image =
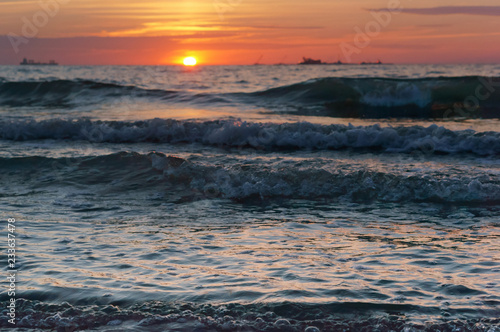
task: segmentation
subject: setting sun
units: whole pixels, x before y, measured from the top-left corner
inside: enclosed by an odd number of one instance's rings
[[[197,60],[193,57],[186,57],[185,59],[184,57],[183,64],[186,66],[193,66],[197,64]]]

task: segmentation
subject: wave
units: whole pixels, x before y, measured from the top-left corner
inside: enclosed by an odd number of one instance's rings
[[[172,101],[184,103],[198,103],[204,105],[229,102],[249,104],[274,110],[303,115],[361,118],[420,118],[425,119],[436,118],[500,118],[500,77],[466,77],[411,79],[367,78],[319,78],[295,84],[278,87],[256,92],[212,93],[195,93],[191,91],[179,91],[156,89],[85,80],[71,80],[0,82],[0,105],[15,107],[32,106],[55,107],[73,107],[81,104],[102,102],[111,98],[147,98],[154,101]]]
[[[15,107],[35,106],[52,107],[70,107],[101,102],[113,98],[152,98],[158,100],[175,100],[181,102],[201,100],[199,102],[214,102],[212,101],[224,102],[222,98],[205,94],[191,94],[187,92],[155,89],[146,89],[139,87],[108,83],[99,82],[88,80],[54,80],[52,81],[38,81],[0,82],[0,105]]]
[[[268,103],[281,106],[285,105],[294,106],[322,106],[321,111],[317,108],[309,109],[299,109],[293,112],[305,115],[321,115],[339,117],[364,118],[449,118],[453,117],[470,118],[500,118],[500,78],[484,77],[476,77],[468,77],[409,79],[371,78],[322,78],[253,93],[254,97],[265,98]]]
[[[250,148],[270,150],[300,150],[304,149],[327,150],[352,149],[394,153],[450,154],[467,153],[485,156],[500,154],[500,132],[476,132],[472,130],[454,131],[435,125],[428,126],[394,127],[339,125],[321,125],[304,122],[279,124],[242,122],[237,120],[223,120],[200,122],[158,119],[131,122],[121,121],[93,121],[86,119],[74,120],[53,119],[44,121],[26,120],[0,120],[0,139],[6,140],[23,141],[45,139],[72,140],[80,140],[98,143],[102,142],[125,143],[153,142],[174,144],[195,143],[212,146]]]
[[[8,170],[11,179],[20,176],[16,183],[31,183],[34,187],[74,183],[80,185],[97,185],[107,192],[148,191],[155,190],[166,194],[158,199],[172,200],[178,202],[207,198],[225,198],[237,201],[251,199],[285,198],[300,199],[337,199],[355,202],[421,202],[467,204],[500,204],[500,181],[492,174],[457,174],[451,177],[447,173],[433,172],[415,173],[411,176],[404,172],[392,172],[375,171],[368,168],[348,170],[327,169],[310,164],[299,167],[287,164],[274,165],[250,164],[214,165],[191,162],[185,159],[156,152],[145,154],[130,152],[121,152],[116,154],[92,157],[66,158],[27,157],[21,158],[0,158],[0,168]]]

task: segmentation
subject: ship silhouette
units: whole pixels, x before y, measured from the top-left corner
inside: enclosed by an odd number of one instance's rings
[[[48,63],[36,62],[35,61],[30,59],[24,58],[20,65],[47,65],[56,66],[59,64],[54,61],[55,60],[50,60]]]
[[[364,62],[364,61],[359,64],[361,65],[379,65],[384,64],[379,60],[376,62]]]
[[[298,64],[301,65],[309,65],[320,64],[325,65],[329,64],[331,65],[335,64],[336,65],[340,65],[345,64],[339,60],[336,62],[331,63],[327,62],[323,62],[322,60],[316,60],[311,58],[303,57],[303,61]]]
[[[321,64],[324,64],[321,60],[317,60],[310,58],[303,57],[303,61],[298,64],[303,65]]]

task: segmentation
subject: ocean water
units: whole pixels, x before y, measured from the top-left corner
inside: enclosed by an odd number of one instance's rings
[[[24,330],[101,331],[499,331],[500,315],[500,65],[347,65],[275,66],[140,67],[120,66],[82,67],[0,66],[0,202],[4,225],[2,252],[7,252],[7,218],[16,218],[16,325],[7,322],[9,309],[3,305],[0,327]],[[4,287],[1,297],[4,304],[11,299]],[[5,258],[4,275],[10,271]]]

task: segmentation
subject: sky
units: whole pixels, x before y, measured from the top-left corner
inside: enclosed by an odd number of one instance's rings
[[[18,64],[24,57],[41,61],[55,60],[64,65],[157,65],[180,64],[185,56],[195,56],[200,64],[253,64],[298,63],[304,56],[328,62],[342,61],[355,63],[380,60],[386,63],[500,63],[500,6],[498,0],[476,0],[472,6],[470,1],[452,0],[351,0],[273,0],[105,0],[0,0],[0,64]]]

